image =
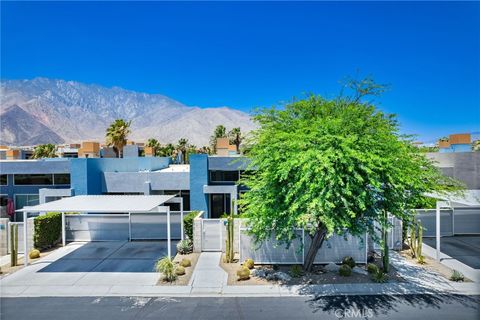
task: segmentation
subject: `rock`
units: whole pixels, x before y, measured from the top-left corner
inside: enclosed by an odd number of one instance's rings
[[[274,275],[276,279],[284,282],[287,282],[291,280],[291,276],[290,276],[287,274],[283,272],[276,272]]]
[[[352,267],[352,272],[364,275],[368,275],[368,272],[364,269],[357,266],[353,268]]]
[[[341,268],[339,266],[334,263],[330,263],[324,267],[324,270],[331,272],[339,272],[337,271]]]
[[[276,280],[275,274],[270,273],[266,275],[266,280],[271,281]]]
[[[252,270],[251,271],[251,276],[255,277],[264,278],[268,275],[266,274],[265,270],[259,269],[254,269]]]

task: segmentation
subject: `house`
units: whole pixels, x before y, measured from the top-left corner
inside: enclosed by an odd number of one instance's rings
[[[438,140],[439,152],[443,153],[460,152],[472,152],[471,137],[471,133],[463,133],[461,134],[452,134],[447,138]]]

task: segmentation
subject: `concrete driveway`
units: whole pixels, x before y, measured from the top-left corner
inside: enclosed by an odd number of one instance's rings
[[[441,252],[475,269],[480,269],[480,236],[466,235],[462,236],[458,235],[459,236],[447,237],[442,237],[441,239],[440,246]],[[432,248],[436,248],[436,242],[435,238],[423,238],[423,242]]]
[[[44,291],[47,287],[60,290],[66,290],[73,285],[78,292],[96,290],[108,290],[113,286],[129,286],[133,285],[148,286],[155,286],[161,274],[154,272],[155,261],[167,254],[166,241],[124,242],[107,242],[70,243],[66,247],[60,248],[41,259],[32,261],[31,265],[5,277],[0,280],[0,293],[16,293],[35,294]],[[172,255],[175,255],[175,243],[172,243]]]

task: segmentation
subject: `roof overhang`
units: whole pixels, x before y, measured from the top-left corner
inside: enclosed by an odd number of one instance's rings
[[[58,200],[16,210],[18,212],[28,212],[32,213],[39,212],[64,212],[97,213],[124,213],[147,212],[158,212],[157,208],[176,197],[175,195],[80,195],[78,196],[68,197]]]
[[[428,197],[434,198],[439,200],[448,201],[452,207],[475,207],[480,206],[480,190],[464,190],[463,194],[451,193],[440,194],[436,193],[426,193],[425,195]]]

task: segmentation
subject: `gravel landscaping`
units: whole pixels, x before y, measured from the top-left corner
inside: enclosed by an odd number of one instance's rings
[[[430,272],[436,273],[437,274],[450,281],[450,278],[453,272],[452,269],[438,262],[434,259],[424,255],[425,264],[419,264],[416,259],[411,258],[410,250],[403,250],[398,253],[409,262]],[[471,280],[465,277],[464,282],[472,282]]]
[[[338,270],[340,266],[335,264],[325,265],[315,265],[313,272],[309,273],[295,274],[292,269],[292,265],[279,265],[275,266],[271,265],[257,265],[251,271],[251,275],[249,279],[239,281],[237,275],[237,270],[241,267],[241,263],[237,260],[233,263],[225,263],[222,258],[220,265],[228,274],[228,285],[257,285],[280,284],[290,285],[313,284],[336,284],[359,283],[372,283],[374,282],[366,270],[364,265],[358,265],[352,270],[352,274],[346,277],[340,276]],[[403,280],[392,266],[388,278],[388,282],[402,282]],[[377,259],[376,265],[380,266],[380,261]]]
[[[157,285],[164,286],[186,286],[189,282],[195,268],[197,262],[200,255],[199,253],[191,253],[189,254],[177,254],[173,260],[177,265],[185,258],[191,260],[191,266],[185,268],[185,274],[177,277],[175,281],[171,282],[164,281],[160,275]]]

